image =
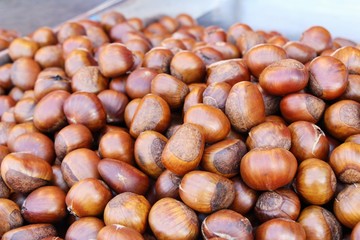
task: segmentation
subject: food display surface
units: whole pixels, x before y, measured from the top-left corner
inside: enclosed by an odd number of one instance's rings
[[[23,37],[19,31],[0,30],[0,44],[5,47],[0,56],[0,239],[5,240],[73,240],[92,239],[105,240],[208,239],[303,240],[308,239],[359,240],[360,236],[360,48],[358,37],[346,34],[346,29],[333,28],[330,21],[304,27],[300,30],[286,30],[270,12],[262,16],[274,18],[273,25],[252,20],[251,11],[269,6],[261,1],[209,1],[199,7],[199,2],[171,1],[108,1],[68,21],[49,27],[40,27]],[[307,11],[299,5],[297,15]],[[321,4],[311,10],[319,13]],[[273,0],[272,8],[281,2]]]

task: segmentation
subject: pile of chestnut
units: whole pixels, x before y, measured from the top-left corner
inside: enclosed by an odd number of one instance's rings
[[[65,23],[56,31],[46,27],[39,28],[27,37],[18,37],[9,44],[8,52],[12,62],[0,67],[0,236],[4,240],[65,240],[168,239],[274,239],[278,240],[303,239],[360,239],[360,46],[346,38],[334,38],[324,27],[314,26],[304,31],[298,41],[291,41],[277,32],[256,31],[246,24],[236,23],[226,30],[216,26],[201,27],[190,15],[164,16],[146,25],[140,18],[126,18],[119,12],[107,12],[100,21],[84,20]]]

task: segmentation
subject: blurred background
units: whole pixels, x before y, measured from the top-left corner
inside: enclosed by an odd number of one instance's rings
[[[99,17],[99,10],[106,10],[110,7],[114,7],[128,17],[135,16],[146,19],[164,14],[173,16],[182,12],[188,13],[197,18],[200,23],[206,25],[218,25],[227,29],[232,23],[239,22],[248,24],[255,30],[276,30],[293,40],[298,39],[303,31],[314,25],[320,25],[325,27],[332,33],[333,37],[345,37],[360,43],[360,2],[356,0],[306,0],[298,1],[292,0],[288,1],[280,0],[107,0],[65,0],[61,1],[55,0],[0,0],[0,28],[16,29],[23,34],[28,34],[40,26],[47,26],[54,27],[61,23],[87,11],[91,18],[95,19]]]

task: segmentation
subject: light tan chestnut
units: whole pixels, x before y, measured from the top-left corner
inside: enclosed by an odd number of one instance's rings
[[[198,170],[187,173],[182,179],[179,188],[179,194],[182,201],[187,205],[193,209],[199,212],[204,213],[210,213],[222,209],[229,207],[233,201],[235,197],[235,190],[233,182],[230,180],[217,174],[203,171],[196,171]]]
[[[196,125],[191,123],[186,123],[179,127],[179,128],[169,140],[165,146],[161,156],[161,160],[164,166],[169,170],[178,175],[183,175],[188,172],[196,168],[199,164],[203,154],[205,144],[205,140],[203,130]]]

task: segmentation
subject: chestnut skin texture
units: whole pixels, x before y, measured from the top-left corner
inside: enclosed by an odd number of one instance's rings
[[[98,233],[105,225],[103,221],[95,217],[83,217],[72,223],[66,232],[65,238],[66,240],[87,239],[96,239]],[[86,229],[86,231],[83,230]]]
[[[50,224],[30,224],[14,229],[13,229],[7,232],[3,235],[2,240],[18,240],[22,239],[35,240],[40,240],[44,238],[57,235],[57,232],[54,226]]]
[[[272,240],[270,239],[285,240],[291,239],[298,240],[305,240],[306,238],[306,233],[303,227],[298,223],[292,220],[281,218],[277,218],[268,221],[264,223],[257,228],[255,232],[255,240]]]
[[[4,235],[4,234],[12,229],[23,226],[23,221],[24,221],[22,216],[20,210],[19,206],[14,202],[8,199],[4,198],[0,198],[0,237]]]

